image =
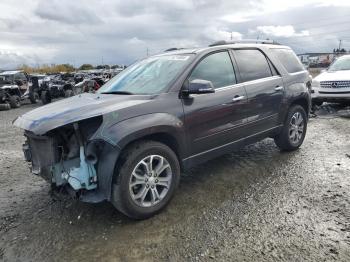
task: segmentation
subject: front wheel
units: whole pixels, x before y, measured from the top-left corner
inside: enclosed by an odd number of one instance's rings
[[[130,217],[136,219],[144,219],[152,216],[157,213],[167,205],[171,199],[179,182],[180,174],[180,166],[176,154],[168,147],[161,143],[153,141],[146,141],[136,143],[127,149],[121,157],[121,166],[116,168],[116,172],[113,184],[113,191],[112,202],[121,212]]]
[[[282,130],[274,139],[276,144],[281,150],[286,151],[292,151],[298,149],[302,144],[304,140],[306,134],[307,126],[307,116],[305,111],[303,107],[299,105],[294,105],[290,107],[290,108]]]
[[[17,95],[12,95],[11,97],[10,95],[9,103],[11,107],[12,108],[19,108],[21,105],[21,98]]]

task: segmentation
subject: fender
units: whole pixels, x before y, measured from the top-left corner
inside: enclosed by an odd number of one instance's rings
[[[99,184],[98,190],[93,193],[93,191],[89,192],[80,199],[83,201],[92,202],[99,202],[105,199],[110,200],[111,196],[112,183],[114,171],[114,166],[118,159],[122,150],[130,143],[134,141],[150,135],[165,134],[172,136],[176,141],[178,150],[186,148],[184,128],[183,121],[176,117],[166,113],[152,113],[127,119],[109,126],[107,121],[103,124],[90,140],[91,142],[94,141],[103,140],[105,144],[103,151],[99,156],[103,157],[99,159],[97,173]],[[180,162],[184,152],[179,151]],[[132,134],[129,130],[133,130]],[[96,199],[94,201],[90,198]]]
[[[173,137],[180,148],[186,148],[185,138],[184,125],[183,121],[176,117],[170,114],[166,113],[152,113],[143,115],[127,119],[109,126],[103,126],[98,134],[94,138],[99,138],[104,140],[112,145],[116,146],[121,149],[131,142],[141,138],[147,136],[160,133],[164,133]],[[185,152],[179,152],[181,156]],[[132,134],[129,130],[133,130]]]

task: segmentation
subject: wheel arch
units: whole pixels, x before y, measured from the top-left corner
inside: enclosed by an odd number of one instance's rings
[[[309,100],[304,96],[297,98],[291,102],[290,107],[294,105],[299,105],[303,107],[307,115],[308,116],[310,112],[310,109],[311,105]]]
[[[159,132],[151,133],[140,136],[135,137],[135,139],[131,140],[124,144],[124,146],[120,148],[121,154],[122,155],[124,151],[125,151],[130,147],[136,143],[138,143],[144,141],[155,141],[163,144],[169,147],[176,154],[181,166],[182,151],[178,141],[175,136],[168,132],[160,131]]]
[[[73,90],[73,85],[72,85],[68,83],[64,85],[63,88],[64,91],[69,90]]]
[[[131,118],[111,125],[107,124],[115,121],[114,117],[108,118],[104,118],[104,123],[101,127],[91,139],[91,140],[102,139],[107,145],[103,163],[99,168],[98,176],[103,176],[103,195],[105,195],[108,200],[111,200],[111,196],[113,184],[113,178],[118,171],[118,169],[123,163],[123,153],[136,143],[147,140],[160,142],[164,144],[174,151],[179,161],[181,169],[182,167],[182,160],[185,153],[185,140],[182,121],[176,117],[165,113],[154,113]],[[113,163],[113,167],[111,167],[112,161]],[[133,132],[129,133],[131,129]]]

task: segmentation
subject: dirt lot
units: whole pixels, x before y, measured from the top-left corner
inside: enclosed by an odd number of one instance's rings
[[[21,146],[23,139],[21,130],[11,126],[11,120],[34,107],[25,104],[21,109],[0,112],[0,260],[9,261],[146,261],[186,261],[190,260],[253,261],[350,261],[350,119],[339,117],[335,108],[325,107],[319,111],[320,116],[311,119],[305,143],[300,150],[292,153],[280,153],[271,139],[249,146],[238,152],[218,158],[183,174],[180,186],[174,199],[164,212],[146,221],[132,221],[113,209],[109,203],[94,205],[77,202],[67,198],[53,200],[49,194],[49,186],[39,178],[31,175],[27,163],[23,161]]]

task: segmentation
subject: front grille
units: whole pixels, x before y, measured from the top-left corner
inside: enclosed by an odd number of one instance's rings
[[[350,88],[350,81],[321,81],[320,84],[321,88]]]

